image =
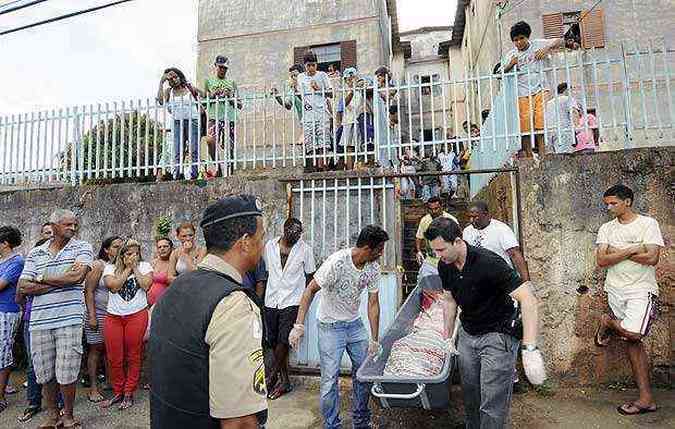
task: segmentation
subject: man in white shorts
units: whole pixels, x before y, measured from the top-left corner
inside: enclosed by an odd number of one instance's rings
[[[658,411],[652,396],[649,378],[648,358],[641,340],[647,334],[656,315],[656,298],[659,293],[655,275],[655,266],[658,262],[660,249],[664,244],[658,223],[655,219],[636,213],[632,208],[634,197],[633,191],[625,185],[618,184],[608,189],[603,196],[603,200],[615,219],[602,225],[598,231],[596,257],[598,267],[607,267],[605,286],[612,315],[604,314],[596,331],[595,344],[601,348],[608,344],[611,334],[616,334],[626,342],[628,355],[635,380],[639,390],[639,399],[626,403],[616,408],[620,414],[629,415],[643,414]]]

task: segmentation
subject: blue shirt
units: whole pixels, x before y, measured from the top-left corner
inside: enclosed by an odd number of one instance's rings
[[[0,291],[0,312],[4,312],[15,313],[20,311],[20,307],[16,304],[15,299],[16,289],[19,278],[24,267],[24,258],[20,255],[17,254],[0,264],[0,279],[8,284],[6,287]]]
[[[242,281],[242,286],[250,289],[255,292],[256,283],[263,281],[267,281],[268,276],[266,266],[264,260],[261,258],[255,270],[247,272],[245,276],[243,276]]]

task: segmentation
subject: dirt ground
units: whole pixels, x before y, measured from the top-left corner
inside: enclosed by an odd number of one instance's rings
[[[636,398],[634,389],[600,389],[562,388],[545,395],[532,391],[514,397],[512,407],[512,428],[563,428],[575,429],[598,428],[675,428],[675,390],[656,389],[656,400],[660,407],[658,412],[641,416],[626,417],[618,414],[615,409],[621,402]],[[294,380],[296,387],[292,393],[275,401],[270,402],[268,429],[312,429],[321,427],[318,388],[318,377],[301,377]],[[373,402],[373,429],[404,429],[463,428],[463,413],[460,387],[453,386],[451,392],[451,410],[430,411],[411,409],[383,409]],[[149,427],[149,400],[147,391],[138,391],[135,406],[123,412],[116,410],[103,410],[86,400],[86,389],[80,388],[78,394],[75,409],[85,428],[99,428],[132,429]],[[0,415],[0,429],[36,428],[41,420],[39,414],[31,422],[24,424],[17,423],[17,418],[25,406],[25,390],[21,386],[25,378],[22,373],[14,372],[11,381],[20,391],[16,394],[6,396],[11,406]],[[351,424],[348,411],[350,407],[350,379],[341,379],[343,427],[348,428]]]

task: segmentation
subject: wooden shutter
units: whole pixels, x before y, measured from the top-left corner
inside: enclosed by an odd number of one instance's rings
[[[357,67],[357,51],[356,40],[350,40],[341,42],[341,66],[343,71],[349,67]]]
[[[544,38],[549,39],[562,37],[563,33],[563,17],[562,13],[555,13],[553,14],[546,14],[542,15],[543,23],[543,30]]]
[[[583,48],[587,49],[592,48],[601,48],[605,46],[604,13],[602,9],[595,8],[588,14],[586,10],[582,14],[581,26],[582,44]]]
[[[294,49],[294,53],[293,58],[294,56],[293,64],[298,64],[303,65],[303,57],[306,51],[310,48],[306,46],[302,47],[295,47]]]

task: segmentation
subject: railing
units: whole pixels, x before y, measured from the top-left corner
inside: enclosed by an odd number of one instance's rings
[[[330,86],[304,92],[285,88],[274,93],[269,86],[250,87],[229,98],[215,99],[186,97],[168,104],[145,99],[73,107],[0,117],[0,185],[7,187],[51,183],[80,183],[96,180],[140,180],[161,177],[202,177],[260,168],[348,169],[370,164],[398,170],[404,158],[453,154],[445,159],[471,159],[463,168],[486,169],[503,167],[523,146],[522,139],[533,145],[538,135],[542,135],[549,153],[563,142],[575,144],[579,134],[597,134],[597,150],[616,150],[635,147],[673,145],[675,117],[673,86],[673,52],[650,41],[646,47],[621,45],[621,50],[598,50],[555,54],[539,74],[526,71],[480,75],[467,72],[464,78],[413,84],[410,78],[380,86],[373,77],[363,76],[353,83],[332,79]],[[532,133],[522,133],[518,117],[517,79],[526,79],[529,91],[536,77],[542,78],[552,90],[543,129]],[[572,125],[568,122],[572,111],[566,111],[555,88],[559,82],[567,82],[583,122]],[[344,112],[340,128],[339,107],[348,97],[354,113],[350,120]],[[469,135],[461,129],[465,119],[480,127],[480,134]],[[485,184],[489,177],[471,184],[473,194]],[[597,124],[587,120],[586,109],[594,108]],[[486,108],[491,110],[484,122],[478,119]],[[456,163],[447,163],[442,169],[458,168]],[[209,123],[214,117],[227,119]]]

